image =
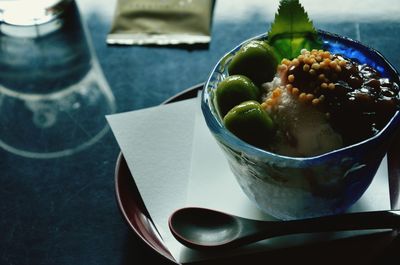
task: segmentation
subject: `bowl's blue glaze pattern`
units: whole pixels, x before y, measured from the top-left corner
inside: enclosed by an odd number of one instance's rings
[[[219,82],[228,76],[227,67],[231,58],[247,40],[233,49],[222,58],[212,71],[202,93],[202,109],[207,125],[225,154],[231,168],[238,182],[246,195],[263,211],[278,218],[287,219],[302,218],[339,213],[345,211],[360,198],[372,181],[390,143],[400,126],[400,114],[398,110],[388,124],[375,136],[359,143],[318,156],[304,158],[281,156],[252,146],[239,139],[224,128],[215,106],[213,98],[213,92]],[[382,76],[399,83],[399,75],[392,65],[378,52],[356,41],[327,32],[319,31],[325,49],[363,63],[368,64],[378,70]],[[263,34],[252,39],[264,39],[267,35]]]

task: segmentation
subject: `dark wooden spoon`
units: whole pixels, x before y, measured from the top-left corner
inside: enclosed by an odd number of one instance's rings
[[[176,239],[183,244],[191,248],[204,249],[211,249],[232,248],[277,236],[300,233],[324,232],[333,231],[400,228],[400,211],[377,211],[345,214],[326,216],[306,219],[285,221],[261,221],[248,219],[213,210],[202,208],[190,208],[182,208],[176,211],[170,216],[169,223],[170,230]]]

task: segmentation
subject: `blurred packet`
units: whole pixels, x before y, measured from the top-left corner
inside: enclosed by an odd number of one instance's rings
[[[165,45],[210,43],[210,35],[211,19],[213,4],[213,0],[118,0],[111,29],[107,37],[107,44],[136,45],[144,45],[148,44]]]

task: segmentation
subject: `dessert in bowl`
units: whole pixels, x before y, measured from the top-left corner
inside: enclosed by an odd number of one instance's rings
[[[219,61],[212,71],[204,87],[202,98],[202,109],[207,125],[226,156],[231,169],[244,192],[262,211],[281,219],[295,219],[342,213],[361,197],[370,184],[390,144],[400,127],[399,100],[399,75],[393,66],[377,51],[351,39],[327,32],[318,31],[318,36],[322,42],[322,50],[302,50],[296,58],[284,59],[278,64],[271,64],[275,70],[273,77],[269,72],[265,80],[252,77],[250,73],[236,73],[235,55],[253,43],[258,41],[265,42],[268,38],[266,33],[245,41],[232,49]],[[237,93],[241,86],[246,87],[246,93]],[[235,87],[229,90],[225,86]]]

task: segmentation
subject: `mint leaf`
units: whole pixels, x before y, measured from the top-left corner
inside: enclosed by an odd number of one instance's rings
[[[319,38],[318,34],[303,7],[298,0],[281,0],[277,13],[268,33],[268,41],[270,45],[274,47],[276,53],[279,60],[285,58],[292,59],[300,54],[301,49],[305,48],[309,50],[316,49],[321,49],[322,43]]]

